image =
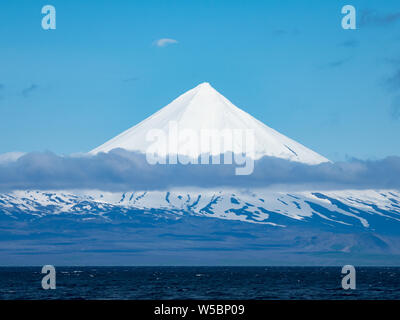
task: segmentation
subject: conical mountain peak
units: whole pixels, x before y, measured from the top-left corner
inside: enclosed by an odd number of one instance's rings
[[[252,131],[254,135],[254,157],[271,156],[311,164],[316,164],[329,161],[329,160],[269,127],[234,105],[207,82],[203,82],[194,88],[184,93],[169,104],[138,124],[91,151],[91,155],[101,152],[107,152],[116,148],[121,148],[132,151],[146,152],[153,141],[149,141],[148,133],[153,130],[160,130],[168,135],[171,123],[174,123],[179,131],[188,130],[199,135],[203,130],[211,130]],[[237,150],[224,144],[221,153]],[[203,150],[198,154],[190,153],[190,156],[197,156],[204,153],[216,154],[211,150]],[[180,144],[187,146],[187,141],[174,141],[178,146],[178,154]],[[232,146],[237,147],[239,141],[232,141]],[[164,141],[171,141],[170,135]]]
[[[197,89],[195,88],[199,89],[204,89],[211,88],[213,89],[209,82],[205,82],[201,83],[194,88]]]

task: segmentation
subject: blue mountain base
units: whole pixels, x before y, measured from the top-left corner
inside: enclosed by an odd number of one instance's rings
[[[88,214],[82,215],[72,214],[48,215],[38,218],[20,213],[18,219],[2,214],[0,218],[0,247],[1,265],[43,265],[47,264],[60,265],[134,265],[138,266],[151,265],[168,265],[175,266],[194,265],[198,266],[211,265],[227,266],[232,265],[254,266],[261,265],[311,266],[320,265],[400,265],[400,238],[398,234],[386,226],[374,230],[329,224],[326,220],[314,217],[307,222],[294,220],[280,216],[281,222],[287,227],[279,227],[268,225],[188,215],[177,216],[166,211],[160,210],[145,211],[139,210],[132,210],[123,214],[117,210],[108,213],[106,218]]]

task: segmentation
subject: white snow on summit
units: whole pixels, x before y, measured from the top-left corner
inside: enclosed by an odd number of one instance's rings
[[[152,143],[146,137],[149,130],[158,129],[168,132],[171,121],[176,123],[179,131],[187,129],[192,130],[200,135],[200,131],[205,129],[212,130],[252,130],[254,134],[255,146],[254,159],[258,159],[264,156],[270,156],[310,164],[318,164],[329,160],[299,143],[289,138],[264,124],[236,106],[218,92],[208,83],[203,83],[181,95],[169,104],[138,124],[120,134],[91,151],[90,154],[96,154],[100,152],[108,152],[113,149],[118,148],[145,153]],[[241,141],[234,140],[231,146],[223,145],[219,153],[223,153],[236,150],[242,146]],[[186,142],[178,141],[178,154],[193,156],[193,154],[185,154],[180,147]],[[194,154],[197,158],[202,153],[216,154],[211,150],[202,149],[200,153]],[[168,136],[167,142],[172,138]]]

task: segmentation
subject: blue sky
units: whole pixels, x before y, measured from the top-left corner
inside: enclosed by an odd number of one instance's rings
[[[400,155],[400,3],[396,1],[223,1],[33,1],[8,0],[0,2],[0,152],[48,150],[62,154],[88,151],[142,120],[187,90],[206,80],[235,104],[273,128],[333,160],[341,160],[351,157],[377,159],[392,155]],[[44,31],[41,27],[41,7],[47,4],[53,4],[57,11],[57,30]],[[342,30],[341,25],[341,7],[350,3],[357,8],[357,30]],[[178,40],[161,48],[154,43],[163,37]]]

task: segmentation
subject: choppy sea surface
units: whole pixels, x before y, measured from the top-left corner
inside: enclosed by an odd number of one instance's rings
[[[356,267],[356,290],[343,290],[341,284],[342,276],[340,267],[56,267],[56,290],[42,290],[41,282],[43,275],[40,267],[0,267],[0,299],[263,299],[369,299],[400,299],[400,267]]]

